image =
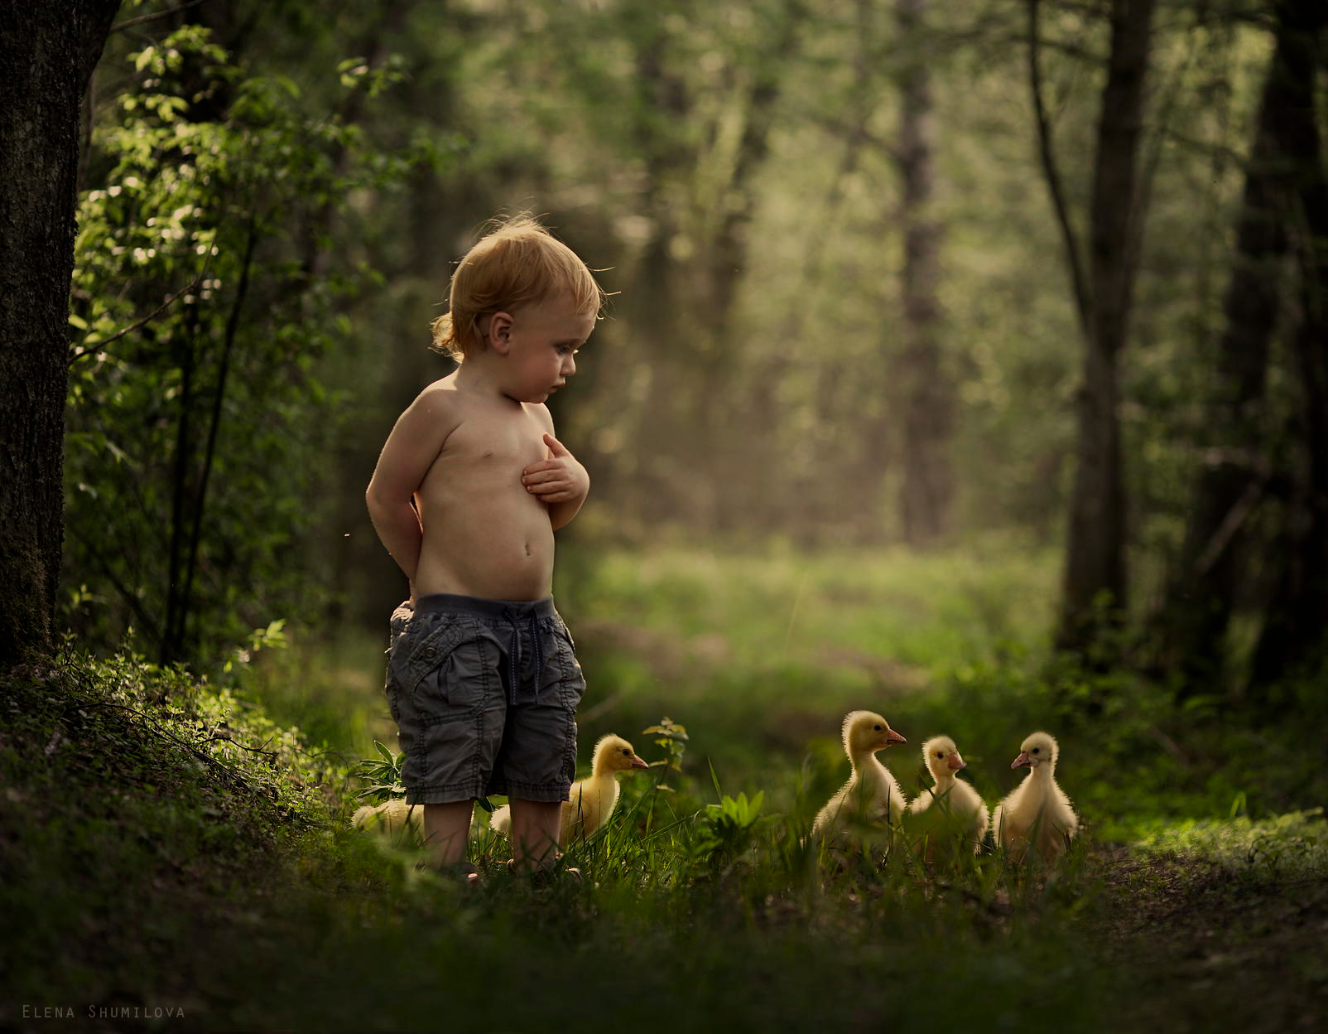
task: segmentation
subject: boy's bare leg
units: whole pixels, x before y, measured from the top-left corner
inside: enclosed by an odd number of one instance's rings
[[[452,803],[424,805],[424,824],[428,864],[436,870],[465,860],[468,834],[472,819],[473,800]]]
[[[529,871],[539,867],[551,865],[557,856],[562,804],[558,802],[538,802],[513,798],[510,800],[511,810],[511,835],[513,843],[515,864],[518,871]]]

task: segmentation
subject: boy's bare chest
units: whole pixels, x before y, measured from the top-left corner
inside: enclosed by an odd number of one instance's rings
[[[489,471],[518,475],[526,466],[546,458],[548,450],[543,441],[543,427],[528,412],[494,414],[486,413],[464,420],[448,438],[439,460],[456,469],[465,469],[479,475]]]

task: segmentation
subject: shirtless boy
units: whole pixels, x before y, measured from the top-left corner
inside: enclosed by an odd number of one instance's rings
[[[497,793],[510,796],[515,869],[526,872],[555,864],[561,802],[567,799],[576,766],[576,713],[585,685],[570,636],[551,599],[555,532],[576,516],[590,488],[586,470],[557,439],[545,401],[576,372],[576,354],[594,328],[604,296],[584,262],[530,218],[511,221],[477,243],[457,266],[450,288],[450,312],[434,323],[434,346],[459,360],[457,371],[429,385],[401,415],[386,441],[367,492],[368,509],[380,539],[411,582],[411,598],[393,613],[386,691],[400,734],[407,802],[422,805],[429,862],[438,869],[472,875],[465,851],[475,798]]]

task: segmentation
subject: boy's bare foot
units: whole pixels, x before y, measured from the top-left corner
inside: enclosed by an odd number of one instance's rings
[[[551,864],[542,864],[532,869],[518,869],[515,859],[509,859],[507,863],[508,873],[513,876],[529,878],[532,886],[539,888],[547,886],[560,878],[564,878],[575,883],[584,882],[579,868],[561,865],[561,855]]]
[[[417,864],[417,871],[431,872],[443,879],[471,887],[478,886],[480,882],[480,876],[474,864],[467,860],[452,863],[439,867],[434,867],[422,861]]]

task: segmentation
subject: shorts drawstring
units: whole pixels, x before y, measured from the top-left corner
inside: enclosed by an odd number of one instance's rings
[[[509,705],[517,706],[517,689],[522,669],[521,661],[520,638],[521,629],[517,612],[510,608],[504,608],[503,618],[512,626],[508,655],[509,695]],[[536,613],[532,609],[528,615],[527,630],[533,647],[535,664],[534,677],[535,700],[537,703],[543,669],[543,656]]]

